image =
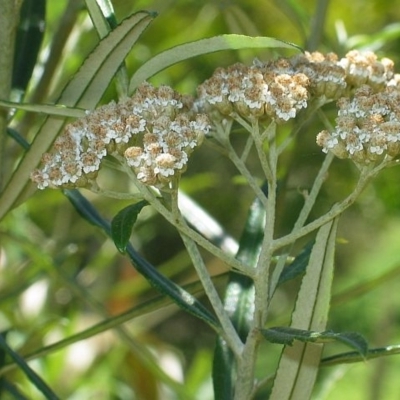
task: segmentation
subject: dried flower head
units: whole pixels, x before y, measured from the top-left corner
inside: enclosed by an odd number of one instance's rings
[[[51,152],[43,155],[41,168],[36,170],[31,174],[31,178],[41,190],[47,187],[83,187],[96,178],[103,158],[108,154],[124,156],[126,161],[135,171],[139,180],[146,184],[162,186],[185,170],[189,155],[202,141],[204,135],[208,133],[209,123],[207,116],[203,114],[195,114],[191,109],[193,101],[190,97],[181,96],[166,85],[156,88],[144,82],[133,96],[118,103],[113,102],[90,112],[83,118],[67,125],[62,135],[56,139]]]

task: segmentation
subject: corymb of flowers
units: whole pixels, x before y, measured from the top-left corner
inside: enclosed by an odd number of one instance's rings
[[[251,124],[255,122],[283,124],[297,116],[300,110],[306,109],[311,103],[321,105],[336,100],[338,111],[336,126],[332,132],[325,130],[317,134],[317,143],[325,153],[330,152],[340,158],[349,158],[359,166],[372,164],[397,157],[400,153],[400,75],[394,74],[394,63],[386,58],[379,60],[373,52],[350,51],[342,60],[336,54],[306,53],[289,58],[282,58],[264,63],[256,59],[250,67],[239,63],[226,68],[218,68],[210,78],[198,86],[197,99],[179,94],[167,86],[156,88],[147,83],[142,84],[132,97],[117,103],[113,102],[90,112],[83,118],[67,125],[62,135],[56,139],[51,152],[43,154],[41,167],[33,172],[31,177],[40,190],[48,187],[57,188],[90,187],[90,183],[95,181],[105,155],[115,156],[133,170],[138,180],[145,184],[162,188],[181,175],[187,167],[188,158],[194,148],[201,144],[205,135],[213,133],[213,126],[230,119],[243,118]]]
[[[199,145],[210,128],[210,122],[206,114],[196,113],[192,110],[193,99],[188,96],[181,96],[166,85],[156,88],[144,82],[137,90],[133,96],[118,103],[113,102],[88,113],[85,117],[67,125],[62,135],[57,138],[50,153],[45,153],[42,158],[42,167],[34,171],[31,177],[40,190],[47,187],[58,188],[90,187],[91,182],[95,181],[102,162],[106,155],[116,156],[133,169],[139,181],[147,185],[162,187],[181,174],[187,167],[188,157],[195,147]]]

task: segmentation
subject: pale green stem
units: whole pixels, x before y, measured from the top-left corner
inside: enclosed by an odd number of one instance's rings
[[[258,199],[266,206],[267,202],[266,196],[261,189],[260,186],[254,178],[250,171],[247,168],[245,164],[241,158],[240,159],[230,143],[226,143],[225,147],[228,151],[228,155],[230,159],[235,166],[241,174],[246,180],[251,188],[254,192]]]
[[[254,275],[254,269],[244,265],[235,258],[224,252],[219,248],[211,243],[206,239],[188,226],[184,222],[182,218],[175,218],[172,212],[165,207],[157,196],[151,191],[149,187],[140,182],[130,168],[126,166],[126,171],[132,181],[142,194],[144,199],[148,201],[162,216],[182,233],[189,237],[206,250],[222,261],[227,264],[230,269],[234,269],[238,272],[251,277]],[[123,158],[120,158],[121,164],[125,165]]]
[[[183,242],[192,261],[205,292],[217,316],[222,328],[222,336],[237,357],[239,357],[243,349],[243,345],[230,319],[216,290],[212,280],[210,274],[205,265],[203,259],[195,242],[186,235],[179,232]],[[174,181],[172,184],[171,191],[167,195],[170,205],[173,218],[183,226],[186,224],[179,210],[178,201],[178,182]]]
[[[245,120],[238,116],[235,119],[250,132],[253,138],[255,146],[261,165],[265,178],[269,181],[273,179],[273,174],[265,151],[264,150],[264,142],[261,137],[259,129],[258,120],[254,121],[251,127]],[[270,130],[274,133],[275,127],[275,123],[271,121],[271,128],[266,131],[270,132]]]
[[[325,182],[328,170],[334,158],[333,153],[328,153],[323,162],[315,180],[312,188],[309,194],[306,196],[304,204],[296,222],[291,232],[295,232],[303,226],[307,219],[309,215],[319,193],[323,183]],[[286,255],[282,255],[279,259],[277,264],[272,274],[271,279],[269,292],[271,298],[275,290],[279,280],[279,278],[287,260],[287,256],[291,251],[294,244],[293,242],[290,249],[286,253]]]
[[[234,400],[246,400],[251,399],[254,392],[255,381],[254,377],[255,371],[255,364],[257,357],[257,352],[261,339],[259,331],[256,329],[252,329],[246,339],[246,341],[242,355],[238,360],[237,375],[238,378],[235,385]]]
[[[353,192],[341,202],[334,205],[329,212],[308,224],[287,235],[273,241],[273,250],[275,251],[287,245],[291,244],[295,241],[320,227],[338,216],[353,204],[370,181],[380,170],[384,168],[387,164],[385,162],[372,169],[366,167],[362,169],[359,180]]]
[[[225,310],[222,302],[217,292],[197,246],[194,241],[182,233],[181,237],[189,254],[207,296],[215,312],[222,327],[222,336],[236,356],[239,358],[243,350],[243,345],[229,317]]]
[[[264,234],[262,246],[256,269],[256,275],[254,279],[255,291],[255,305],[252,327],[245,343],[242,356],[238,360],[238,378],[235,388],[235,400],[249,399],[254,390],[254,379],[255,365],[257,357],[257,351],[261,338],[259,329],[263,327],[266,321],[268,310],[268,286],[271,262],[273,255],[273,250],[272,246],[273,242],[275,221],[276,197],[276,174],[278,158],[275,137],[275,128],[269,132],[269,159],[267,162],[263,147],[263,143],[254,138],[261,164],[268,162],[268,168],[262,168],[270,174],[270,179],[268,179],[268,195],[266,209],[266,221],[264,229]],[[254,137],[259,136],[258,125],[254,125]]]
[[[226,152],[229,158],[241,174],[246,180],[251,188],[252,188],[258,199],[264,204],[266,204],[266,199],[264,194],[260,188],[258,184],[251,173],[246,166],[243,158],[244,152],[241,157],[239,157],[230,142],[229,139],[230,130],[233,122],[232,119],[229,123],[224,126],[220,124],[217,125],[216,133],[215,137],[220,143],[223,147]],[[246,148],[249,147],[248,149],[249,150],[245,149],[246,152],[250,150],[252,142],[247,141]],[[251,129],[251,126],[247,124],[247,122],[243,120],[246,129]]]
[[[276,173],[277,171],[278,157],[277,153],[275,135],[270,138],[269,155],[269,163],[272,179],[268,179],[268,198],[266,212],[266,221],[264,229],[264,234],[262,246],[258,262],[256,268],[257,272],[255,280],[256,300],[255,311],[255,322],[257,327],[259,328],[263,326],[266,320],[268,308],[268,285],[270,272],[270,268],[273,255],[273,250],[272,246],[274,238],[276,203],[277,180]]]
[[[244,164],[247,160],[249,155],[249,153],[253,145],[254,141],[252,137],[253,136],[249,136],[247,140],[243,151],[241,156],[240,157],[241,160]]]

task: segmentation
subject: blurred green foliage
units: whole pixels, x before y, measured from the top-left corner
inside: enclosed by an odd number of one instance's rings
[[[29,354],[49,344],[70,336],[100,321],[143,303],[158,295],[116,250],[112,242],[80,218],[60,191],[46,190],[35,194],[25,203],[10,213],[0,225],[0,330],[10,329],[9,342],[22,354]],[[201,322],[170,305],[124,324],[128,338],[115,329],[34,360],[32,366],[63,399],[212,399],[210,376],[215,335]],[[392,1],[337,1],[327,4],[327,15],[319,14],[324,2],[308,1],[222,1],[115,0],[113,3],[118,21],[141,9],[156,11],[159,15],[145,32],[125,62],[130,73],[151,57],[163,50],[185,42],[224,33],[270,36],[306,47],[311,42],[322,52],[334,51],[343,56],[350,48],[371,49],[400,65],[400,8]],[[366,336],[373,347],[400,343],[400,292],[397,288],[400,280],[400,198],[399,171],[395,168],[383,172],[366,191],[356,205],[346,212],[340,223],[336,273],[330,327],[336,331],[357,331]],[[82,1],[47,1],[47,24],[41,55],[26,95],[26,101],[54,101],[62,86],[79,67],[98,41]],[[181,186],[219,221],[231,236],[238,238],[253,195],[238,179],[238,174],[222,155],[206,145],[194,154]],[[396,372],[400,367],[400,359],[393,357],[358,364],[323,369],[318,388],[321,399],[397,399],[400,387]],[[181,284],[197,280],[175,230],[150,210],[145,209],[140,215],[132,240],[138,250],[164,274]],[[323,155],[315,143],[315,136],[321,128],[319,120],[312,120],[297,137],[298,143],[287,156],[287,162],[281,172],[284,196],[279,207],[278,233],[288,232],[301,205],[301,191],[310,187]],[[238,61],[250,63],[253,58],[268,59],[284,52],[240,50],[213,54],[192,59],[167,69],[152,79],[153,84],[167,84],[182,92],[190,93],[219,66],[226,66]],[[336,159],[321,196],[321,213],[347,194],[356,177],[356,171],[351,163]],[[271,325],[287,322],[288,312],[299,282],[290,282],[278,292]],[[66,35],[61,55],[56,61],[46,89],[36,89],[44,69],[53,62],[47,56],[54,37],[61,32]],[[40,395],[19,371],[13,370],[4,375],[27,399],[41,399]],[[106,199],[84,193],[108,219],[130,202]],[[41,118],[17,114],[16,123],[24,136],[30,141]],[[102,178],[119,189],[129,185],[125,178],[107,171]],[[227,271],[218,260],[208,258],[208,266],[213,276]],[[71,11],[70,34],[60,22],[66,15],[67,6]],[[274,362],[269,348],[268,358],[259,360],[260,372]],[[115,87],[111,84],[102,102],[117,98]],[[233,139],[236,146],[243,145],[239,129]],[[15,146],[11,155],[14,165],[20,154]],[[221,291],[225,283],[223,278],[218,281]],[[331,352],[344,351],[337,345]],[[280,349],[277,345],[272,353],[279,354]],[[318,21],[323,28],[319,31],[315,26]]]

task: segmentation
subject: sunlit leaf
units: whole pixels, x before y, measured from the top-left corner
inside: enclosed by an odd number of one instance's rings
[[[269,37],[252,37],[241,35],[231,34],[227,34],[183,44],[167,50],[153,57],[139,68],[132,77],[129,86],[129,92],[132,93],[141,83],[163,70],[177,63],[200,55],[207,54],[224,50],[235,50],[249,48],[287,48],[299,51],[299,47],[293,44]]]
[[[309,262],[300,289],[292,317],[291,328],[304,330],[323,331],[326,327],[330,302],[333,271],[337,222],[336,220],[321,227],[318,233],[311,253]],[[318,372],[323,345],[319,343],[305,343],[297,341],[291,346],[286,346],[280,360],[271,395],[269,400],[285,400],[306,399],[310,398],[315,381]]]
[[[82,118],[85,114],[85,110],[80,108],[72,107],[68,107],[64,105],[38,104],[21,103],[17,103],[9,101],[0,100],[0,106],[8,109],[13,108],[26,111],[37,113],[41,113],[53,116],[58,116],[76,118]]]

